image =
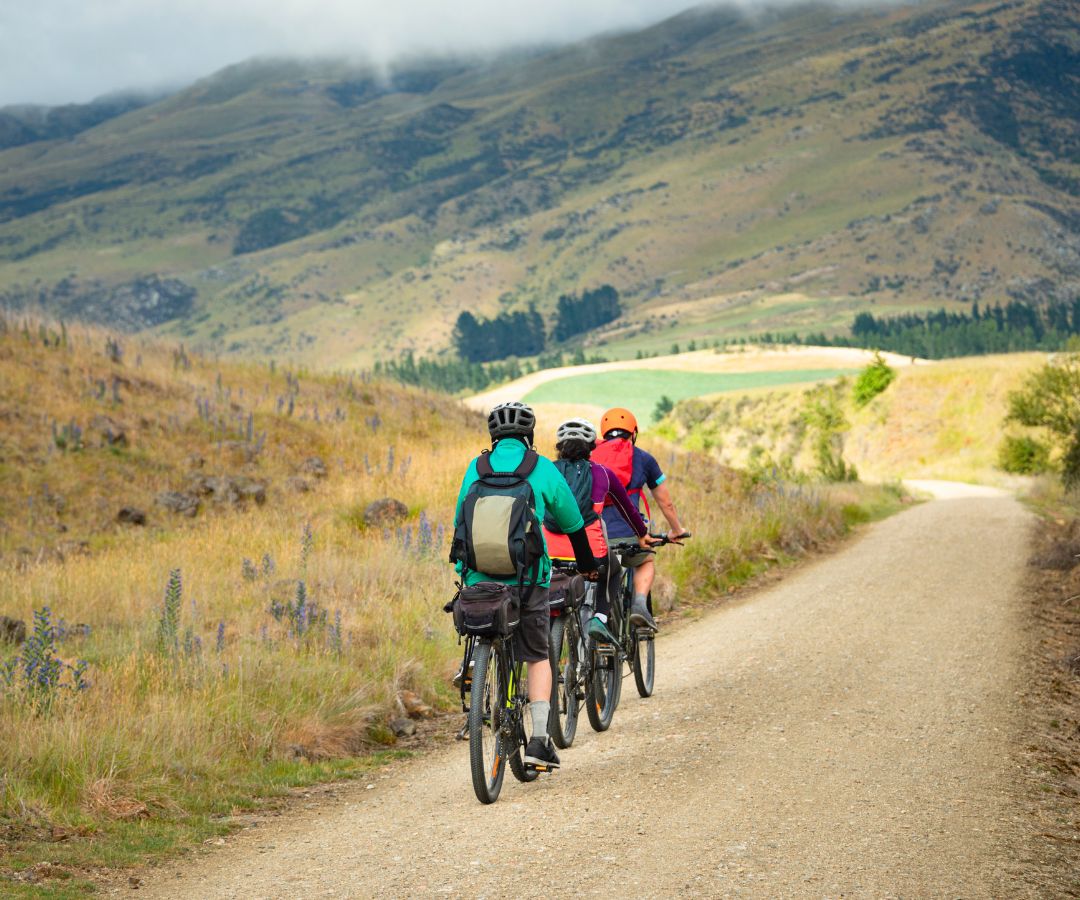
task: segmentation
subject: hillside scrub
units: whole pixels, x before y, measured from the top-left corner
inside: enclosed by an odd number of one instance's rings
[[[939,478],[992,483],[1003,478],[999,463],[1003,421],[1008,413],[1009,393],[1019,388],[1028,374],[1047,362],[1044,354],[1013,354],[1004,356],[969,358],[901,367],[887,389],[861,408],[855,405],[850,391],[840,396],[840,410],[845,420],[843,457],[865,480],[886,481],[898,478]],[[657,428],[665,437],[689,449],[705,452],[723,464],[771,473],[774,468],[788,477],[815,478],[821,462],[814,445],[815,431],[809,427],[806,414],[815,401],[817,388],[790,387],[785,389],[752,390],[714,398],[691,399],[681,402]]]
[[[888,387],[896,377],[896,371],[877,353],[872,363],[863,370],[856,379],[853,386],[853,399],[856,406],[860,408],[865,406]]]
[[[1008,420],[1032,428],[1040,428],[1050,435],[1060,453],[1062,479],[1066,489],[1071,490],[1080,485],[1080,352],[1071,352],[1056,356],[1041,368],[1030,374],[1019,389],[1010,394]]]

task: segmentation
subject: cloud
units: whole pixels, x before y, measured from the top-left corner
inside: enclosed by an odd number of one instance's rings
[[[691,0],[393,0],[142,0],[0,0],[0,104],[83,102],[106,93],[130,89],[152,90],[184,85],[225,66],[257,56],[349,56],[386,66],[401,57],[425,53],[486,52],[513,46],[576,40],[606,30],[640,27],[660,20],[692,5]]]

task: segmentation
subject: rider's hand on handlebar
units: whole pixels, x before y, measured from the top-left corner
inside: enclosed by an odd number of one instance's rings
[[[670,543],[683,544],[684,540],[690,537],[691,533],[687,529],[683,529],[677,533],[669,533],[667,537]]]
[[[599,580],[599,572],[597,568],[585,571],[579,569],[578,572],[586,581],[595,582]]]
[[[662,544],[663,540],[661,538],[657,538],[647,534],[638,538],[638,544],[641,549],[649,549],[655,546]]]

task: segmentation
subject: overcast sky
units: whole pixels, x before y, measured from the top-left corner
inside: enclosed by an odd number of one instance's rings
[[[577,39],[606,30],[647,25],[694,5],[693,0],[0,0],[0,104],[84,102],[110,91],[181,86],[223,67],[259,55],[352,55],[386,65],[401,55],[427,51],[483,51],[523,44]]]

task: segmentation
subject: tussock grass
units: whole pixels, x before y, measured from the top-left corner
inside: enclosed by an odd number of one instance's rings
[[[398,692],[408,688],[438,709],[454,708],[450,681],[460,650],[442,606],[452,591],[452,572],[444,560],[454,500],[464,465],[486,442],[482,418],[441,397],[340,377],[298,377],[261,366],[222,366],[197,357],[176,368],[168,347],[130,342],[120,364],[105,357],[105,336],[92,330],[68,336],[67,346],[47,346],[9,321],[0,342],[4,470],[19,469],[18,480],[4,478],[0,612],[25,620],[45,604],[70,627],[58,646],[64,661],[88,660],[88,690],[62,693],[46,715],[35,711],[10,690],[0,692],[0,844],[9,870],[49,860],[75,873],[97,866],[125,866],[196,843],[227,829],[235,814],[296,785],[354,775],[395,749],[386,720],[396,712]],[[798,557],[844,533],[847,505],[864,503],[864,496],[763,482],[656,442],[683,516],[695,533],[693,543],[660,559],[661,571],[676,578],[684,606],[702,602],[768,566]],[[201,475],[240,475],[267,483],[267,502],[235,508],[207,501],[194,520],[166,513],[149,502],[157,491],[182,484],[190,457],[202,457]],[[123,454],[90,442],[78,452],[59,451],[53,443],[47,419],[87,421],[103,409],[129,434]],[[194,401],[220,398],[239,419],[251,415],[264,447],[253,459],[225,445]],[[382,496],[397,496],[410,511],[401,525],[367,527],[362,520],[367,503]],[[67,502],[48,517],[22,518],[27,498],[47,487]],[[119,403],[101,399],[85,385],[110,372],[128,379]],[[327,478],[308,477],[311,491],[296,493],[287,488],[313,454],[326,461]],[[113,521],[119,504],[145,504],[149,523],[142,529]],[[163,598],[172,570],[181,572],[181,602],[165,617]],[[67,527],[64,540],[88,540],[89,553],[56,553],[57,523]],[[314,418],[314,404],[342,415]],[[277,403],[291,389],[293,414]],[[544,432],[541,449],[550,449],[552,421]],[[58,896],[79,888],[56,881]],[[19,651],[3,648],[0,663]]]

